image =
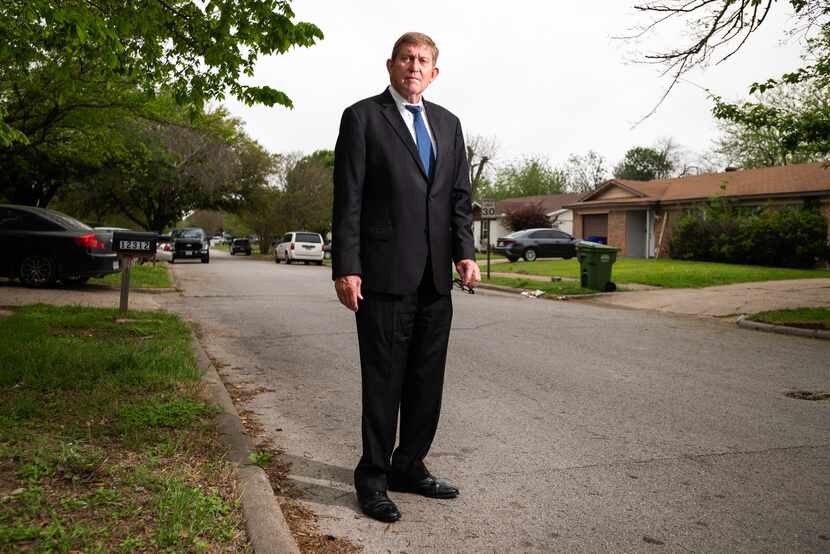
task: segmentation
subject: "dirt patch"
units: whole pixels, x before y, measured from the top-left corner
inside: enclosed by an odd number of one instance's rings
[[[261,437],[264,433],[264,428],[256,418],[256,414],[252,411],[248,410],[241,410],[238,412],[241,421],[249,436],[254,437]]]
[[[251,389],[239,384],[230,383],[226,383],[226,388],[234,403],[238,403],[239,402],[244,403],[263,393],[276,392],[274,389],[263,387],[259,387]]]
[[[343,538],[330,534],[321,534],[319,528],[316,515],[310,510],[294,499],[285,499],[281,504],[283,513],[302,553],[314,553],[349,554],[362,551],[362,547],[358,546]]]

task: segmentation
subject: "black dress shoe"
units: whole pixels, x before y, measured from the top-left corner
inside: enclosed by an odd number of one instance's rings
[[[375,491],[362,494],[358,491],[357,496],[358,503],[360,508],[363,513],[372,518],[380,521],[389,523],[397,521],[401,518],[401,514],[394,502],[388,497],[385,491]]]
[[[459,489],[445,481],[437,479],[430,475],[420,478],[415,479],[391,475],[389,478],[389,489],[396,492],[404,492],[418,494],[426,497],[440,499],[451,499],[459,496]]]

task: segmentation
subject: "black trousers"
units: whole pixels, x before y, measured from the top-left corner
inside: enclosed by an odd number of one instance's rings
[[[401,296],[364,291],[356,316],[362,376],[362,435],[363,453],[355,471],[355,487],[362,492],[386,490],[388,473],[393,472],[415,478],[426,476],[424,461],[436,433],[440,413],[447,348],[452,317],[451,296],[439,294],[435,289],[430,271],[425,271],[417,293]],[[398,447],[394,450],[399,412],[400,416],[400,438]]]

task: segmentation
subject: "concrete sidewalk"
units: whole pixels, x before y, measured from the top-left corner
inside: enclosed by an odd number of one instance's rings
[[[119,308],[120,296],[120,289],[102,285],[86,285],[75,288],[56,287],[40,289],[28,288],[15,281],[0,281],[0,306],[17,306],[40,303],[54,305],[76,305],[85,307],[106,308]],[[163,304],[165,293],[176,292],[172,289],[146,290],[131,289],[129,297],[129,308],[141,310],[159,310]]]
[[[735,284],[697,289],[664,289],[633,291],[604,294],[584,299],[573,297],[574,301],[584,302],[601,305],[695,316],[720,318],[771,310],[808,307],[830,307],[830,279],[802,279]]]

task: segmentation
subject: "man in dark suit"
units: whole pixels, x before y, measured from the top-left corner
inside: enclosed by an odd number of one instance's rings
[[[431,475],[424,462],[436,432],[440,411],[445,364],[452,313],[452,261],[465,285],[475,287],[481,278],[474,256],[470,187],[465,146],[459,119],[440,106],[422,100],[421,94],[438,74],[438,50],[433,41],[422,33],[406,33],[396,42],[387,65],[391,85],[379,95],[358,102],[344,111],[335,151],[332,265],[336,291],[341,303],[356,313],[362,380],[362,431],[363,455],[355,471],[355,483],[360,510],[378,520],[392,522],[402,517],[386,490],[414,493],[433,498],[454,498],[460,493],[456,487]],[[398,447],[394,449],[400,412],[400,435]]]

